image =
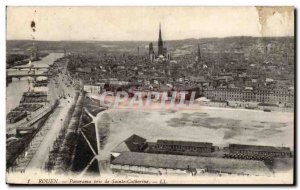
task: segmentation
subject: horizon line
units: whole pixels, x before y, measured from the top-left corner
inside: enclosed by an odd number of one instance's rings
[[[35,41],[39,42],[43,41],[58,42],[154,42],[150,40],[83,40],[85,39],[79,40],[41,40],[23,39],[6,39],[6,41]],[[238,37],[242,37],[261,38],[282,38],[291,37],[295,37],[294,35],[278,36],[247,36],[239,35],[241,36],[236,36],[218,37],[212,37],[194,38],[175,39],[169,40],[164,40],[164,42],[173,41],[177,41],[192,40],[211,39],[215,38],[220,39],[231,38]],[[153,40],[156,41],[158,40]]]

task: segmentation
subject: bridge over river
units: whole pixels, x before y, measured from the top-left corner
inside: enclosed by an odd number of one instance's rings
[[[39,65],[31,66],[26,65],[22,66],[17,66],[7,69],[7,71],[23,70],[36,70],[45,69],[49,69],[49,66],[37,66]]]
[[[11,78],[16,78],[20,79],[24,77],[30,77],[34,78],[35,81],[37,77],[47,77],[52,76],[47,72],[43,71],[35,72],[23,70],[8,70],[7,73],[7,80],[10,81],[13,79]]]

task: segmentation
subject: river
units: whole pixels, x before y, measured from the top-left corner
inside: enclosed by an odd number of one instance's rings
[[[28,81],[28,77],[24,77],[19,80],[14,78],[12,82],[8,84],[8,85],[6,88],[6,113],[7,113],[19,105],[19,102],[22,96],[23,92],[29,91],[28,90],[29,86]],[[55,60],[59,58],[63,57],[64,54],[62,53],[50,53],[48,56],[44,57],[40,60],[38,61],[32,62],[32,65],[45,66],[47,66],[52,65]],[[41,70],[38,72],[43,72],[46,70]],[[32,80],[32,78],[29,78],[29,80]],[[42,89],[45,90],[47,90],[47,88]]]

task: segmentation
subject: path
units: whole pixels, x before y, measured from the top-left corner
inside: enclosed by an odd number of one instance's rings
[[[51,123],[47,123],[47,125],[51,125],[49,130],[46,134],[44,138],[33,157],[28,166],[27,169],[43,169],[45,164],[46,163],[49,156],[49,152],[61,129],[63,122],[64,118],[65,118],[68,111],[71,106],[71,103],[68,103],[67,100],[61,100],[61,104],[58,107],[59,112],[55,119]]]

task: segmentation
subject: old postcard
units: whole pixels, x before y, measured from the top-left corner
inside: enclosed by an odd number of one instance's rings
[[[133,184],[137,185],[202,184],[294,184],[294,151],[295,70],[294,7],[45,7],[28,7],[8,6],[6,11],[6,180],[8,184]]]

